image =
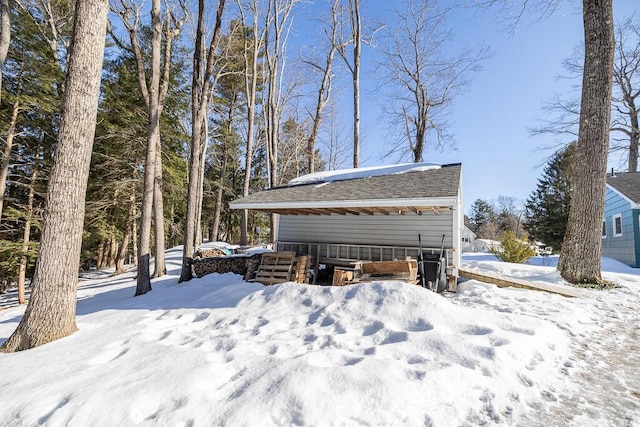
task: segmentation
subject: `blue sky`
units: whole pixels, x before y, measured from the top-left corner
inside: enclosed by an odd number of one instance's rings
[[[562,63],[583,40],[581,2],[573,0],[564,2],[562,7],[550,17],[542,20],[525,19],[514,32],[504,31],[504,25],[496,21],[494,12],[475,13],[461,10],[451,22],[454,34],[454,46],[473,46],[479,43],[488,44],[495,55],[484,63],[483,69],[455,100],[450,121],[450,131],[454,134],[456,149],[442,152],[426,151],[424,160],[429,162],[462,163],[465,214],[475,199],[495,200],[503,194],[524,201],[535,188],[545,162],[552,152],[539,149],[554,141],[549,138],[530,136],[528,129],[536,125],[542,114],[542,106],[556,94],[568,91],[572,83],[556,78],[563,73]],[[367,90],[373,86],[363,72],[363,94],[361,111],[362,161],[361,166],[371,166],[391,163],[382,157],[387,137],[386,127],[381,125],[380,108],[375,102],[376,94]],[[614,13],[617,21],[627,17],[639,6],[637,0],[614,0]],[[348,98],[343,102],[345,126],[348,130],[350,125],[350,86],[344,85],[340,92]],[[367,1],[364,6],[370,8],[369,13],[377,15],[388,3]],[[363,63],[368,52],[368,48],[363,49]]]

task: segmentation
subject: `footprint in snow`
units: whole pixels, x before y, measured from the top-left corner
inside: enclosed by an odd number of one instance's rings
[[[88,360],[87,364],[94,365],[98,365],[110,362],[115,360],[121,357],[127,353],[129,349],[127,348],[107,348],[96,356]]]
[[[466,335],[487,335],[493,332],[494,331],[490,328],[476,325],[466,325],[468,326],[464,326],[461,330],[461,334],[462,333]]]

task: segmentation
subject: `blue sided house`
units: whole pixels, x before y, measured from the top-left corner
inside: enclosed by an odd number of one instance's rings
[[[635,268],[640,268],[640,172],[630,172],[611,174],[607,178],[605,210],[602,233],[602,250],[603,256],[613,258]]]

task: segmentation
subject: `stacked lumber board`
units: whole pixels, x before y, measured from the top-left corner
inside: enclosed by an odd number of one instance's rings
[[[334,285],[342,285],[383,280],[395,280],[402,281],[414,284],[418,284],[417,277],[417,260],[413,259],[409,259],[402,261],[357,262],[352,277],[348,274],[342,273],[338,281],[334,278]]]

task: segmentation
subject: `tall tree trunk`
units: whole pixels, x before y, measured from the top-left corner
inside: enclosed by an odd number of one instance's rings
[[[601,232],[604,207],[612,89],[612,73],[614,53],[614,36],[612,0],[583,0],[583,8],[585,43],[585,54],[579,134],[577,146],[577,163],[580,167],[575,170],[573,192],[567,228],[558,265],[559,270],[563,278],[572,283],[593,283],[601,280],[601,253],[602,245]]]
[[[163,197],[162,166],[162,155],[160,138],[158,138],[156,150],[156,157],[154,187],[154,199],[155,237],[155,264],[153,278],[163,277],[166,273],[165,250],[165,223]]]
[[[254,148],[257,87],[259,78],[258,59],[263,44],[264,34],[259,31],[257,6],[254,2],[254,8],[252,28],[252,35],[251,46],[247,37],[244,38],[245,64],[245,68],[250,71],[245,76],[245,94],[247,101],[247,137],[245,155],[245,166],[242,197],[247,197],[249,194],[251,175],[253,150]],[[241,227],[240,244],[245,246],[248,242],[248,210],[244,209],[241,212]],[[244,23],[244,15],[242,19]]]
[[[359,89],[360,73],[361,39],[361,23],[359,5],[359,0],[349,0],[351,11],[351,19],[353,35],[353,67],[352,71],[353,77],[353,101],[354,105],[353,118],[353,167],[358,169],[360,162],[360,93]]]
[[[4,197],[10,162],[10,158],[15,134],[15,130],[19,109],[19,104],[16,100],[13,105],[11,117],[7,134],[0,173],[0,223],[2,217],[4,202]]]
[[[193,65],[192,94],[192,128],[187,199],[187,210],[185,220],[185,230],[182,267],[179,282],[188,281],[193,278],[192,265],[192,259],[194,251],[196,224],[198,212],[198,202],[199,188],[202,184],[200,179],[201,171],[201,164],[204,147],[202,138],[210,97],[212,92],[211,88],[216,83],[212,81],[215,52],[219,42],[225,0],[219,0],[214,31],[209,48],[206,55],[203,48],[205,0],[198,0],[198,16]],[[206,69],[202,68],[206,61]]]
[[[10,24],[10,13],[8,0],[0,0],[0,74],[0,101],[3,84],[2,86],[3,74],[4,76],[3,70],[10,45],[10,37],[11,33]]]
[[[152,76],[150,85],[148,89],[148,111],[147,144],[141,217],[140,238],[138,253],[137,283],[135,296],[143,295],[152,290],[149,266],[150,259],[151,221],[152,223],[154,193],[156,173],[156,158],[157,146],[160,136],[159,109],[160,92],[162,24],[160,17],[160,0],[153,0],[151,13],[152,21],[152,43],[151,64]],[[140,81],[140,87],[145,83]]]
[[[11,352],[32,348],[69,335],[77,330],[75,319],[76,305],[76,290],[80,258],[85,207],[85,196],[95,129],[109,2],[105,0],[76,0],[72,48],[68,64],[58,141],[47,193],[46,208],[37,263],[33,280],[33,290],[25,313],[16,330],[2,346],[0,351]]]
[[[194,244],[197,249],[202,243],[203,234],[202,227],[202,214],[204,194],[204,180],[205,164],[209,133],[207,118],[205,116],[203,125],[202,148],[200,163],[200,171],[198,187],[198,198],[197,196],[198,203],[196,219],[196,228]]]
[[[18,301],[20,305],[26,303],[25,293],[26,271],[28,258],[27,257],[29,248],[31,225],[33,214],[33,205],[35,193],[35,186],[37,178],[37,169],[34,165],[30,182],[26,214],[26,218],[23,233],[23,239],[22,254],[19,267],[18,276]]]
[[[222,200],[224,196],[224,187],[228,157],[228,153],[225,144],[222,149],[223,150],[221,154],[222,158],[221,161],[220,176],[216,193],[216,200],[214,210],[214,214],[212,228],[210,235],[210,240],[218,240],[218,238],[220,227],[220,222],[222,207]]]
[[[137,222],[137,209],[135,203],[135,196],[133,196],[134,201],[132,207],[132,214],[131,231],[133,246],[132,244],[133,258],[133,262],[137,270],[138,262],[138,252],[139,240]]]

